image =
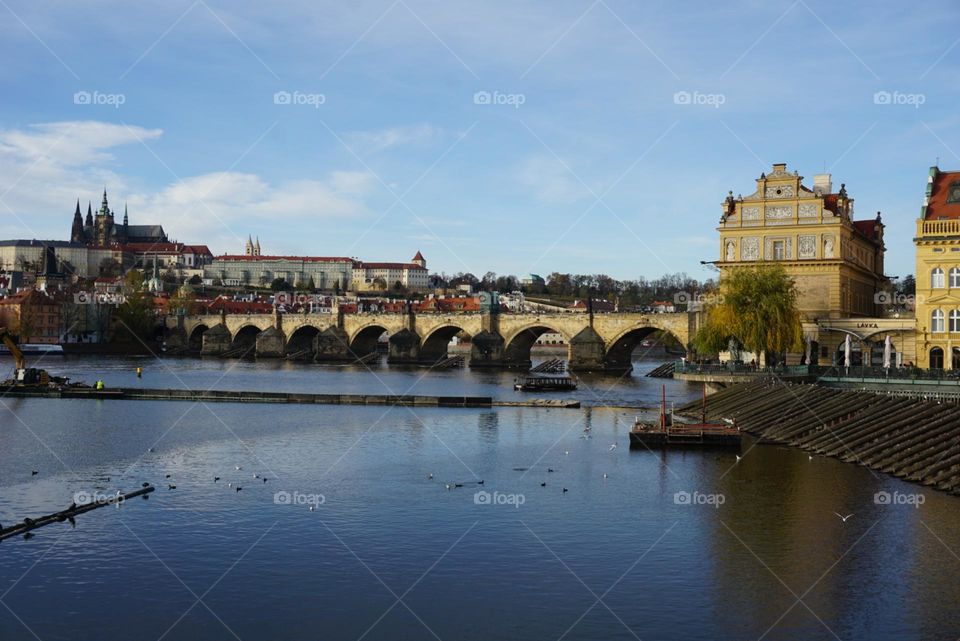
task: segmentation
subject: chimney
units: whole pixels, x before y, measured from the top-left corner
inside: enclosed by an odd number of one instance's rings
[[[821,196],[832,193],[832,178],[831,174],[816,174],[814,177],[814,185],[813,190],[816,195]]]

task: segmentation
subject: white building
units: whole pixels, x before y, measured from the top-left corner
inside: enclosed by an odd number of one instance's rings
[[[354,291],[373,291],[388,290],[394,288],[397,283],[408,290],[421,291],[428,289],[429,283],[429,275],[424,258],[419,250],[410,263],[386,263],[357,261],[353,267],[353,280],[352,285]]]
[[[331,290],[336,288],[345,291],[354,280],[354,260],[346,257],[269,256],[257,255],[225,255],[214,258],[211,264],[205,271],[205,277],[213,281],[220,280],[226,285],[269,286],[276,278],[282,278],[293,286],[300,285],[305,286],[312,278],[315,288]]]

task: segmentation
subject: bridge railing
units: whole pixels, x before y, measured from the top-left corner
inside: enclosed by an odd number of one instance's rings
[[[773,374],[789,376],[804,376],[810,374],[809,366],[803,365],[790,366],[782,365],[763,368],[744,363],[737,363],[730,361],[723,363],[701,363],[680,360],[676,362],[674,370],[677,373],[698,374],[733,375],[753,376],[767,374]]]
[[[675,373],[715,375],[740,375],[747,376],[767,374],[774,374],[784,376],[807,376],[819,378],[868,381],[866,380],[929,381],[937,381],[960,384],[960,370],[926,369],[905,366],[886,368],[879,366],[864,366],[858,365],[847,367],[832,365],[796,365],[788,366],[780,365],[766,368],[762,368],[742,363],[700,363],[688,361],[676,361],[674,369]]]

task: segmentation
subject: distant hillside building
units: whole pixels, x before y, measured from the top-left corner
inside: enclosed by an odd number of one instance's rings
[[[425,259],[419,250],[411,261],[407,263],[366,262],[358,261],[354,263],[352,284],[354,291],[378,291],[394,288],[398,282],[405,289],[417,291],[423,291],[429,288],[429,277]]]
[[[132,243],[168,243],[168,238],[161,225],[130,225],[126,206],[125,205],[122,223],[116,224],[114,212],[109,207],[106,190],[104,190],[101,206],[95,215],[89,202],[85,221],[81,214],[79,198],[76,205],[71,231],[71,242],[93,247],[102,247]]]
[[[18,336],[21,343],[46,344],[56,344],[60,343],[61,325],[61,305],[45,292],[33,289],[29,289],[0,300],[0,326],[5,327]]]
[[[352,281],[354,260],[346,257],[269,256],[244,254],[216,256],[205,270],[205,276],[209,279],[218,280],[228,286],[268,286],[277,278],[283,279],[292,286],[300,285],[305,286],[312,278],[315,288],[321,289],[346,291]]]

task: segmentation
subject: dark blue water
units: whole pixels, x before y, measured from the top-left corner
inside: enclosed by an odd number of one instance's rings
[[[42,527],[32,539],[0,542],[0,640],[243,639],[951,639],[960,637],[960,519],[957,499],[844,464],[769,445],[746,446],[743,460],[714,452],[660,453],[629,450],[626,436],[636,412],[626,409],[453,409],[68,401],[3,399],[0,408],[0,523],[63,509],[76,493],[128,491],[148,480],[159,487],[152,496],[80,515],[75,523]],[[492,395],[512,399],[512,374],[342,368],[207,361],[87,360],[44,362],[47,368],[110,384],[200,388]],[[659,381],[639,377],[643,363],[631,378],[587,378],[577,395],[597,405],[651,405],[659,395]],[[877,505],[873,496],[882,490],[900,498],[921,494],[923,505]],[[668,380],[669,394],[678,400],[696,397],[698,390]],[[146,366],[143,380],[132,373],[137,364]]]

